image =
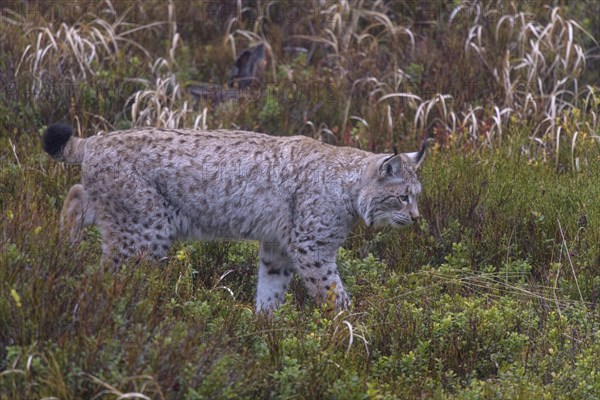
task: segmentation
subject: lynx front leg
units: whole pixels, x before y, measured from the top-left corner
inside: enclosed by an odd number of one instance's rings
[[[348,308],[350,304],[349,297],[345,291],[337,269],[336,260],[337,250],[313,251],[304,247],[297,247],[293,260],[295,268],[303,279],[310,294],[319,302],[335,301],[335,306],[336,310],[343,310]]]
[[[287,255],[277,243],[262,243],[260,253],[260,261],[258,277],[257,296],[256,304],[257,312],[269,312],[277,308],[283,302],[285,291],[287,290],[292,274],[292,265],[291,261]]]

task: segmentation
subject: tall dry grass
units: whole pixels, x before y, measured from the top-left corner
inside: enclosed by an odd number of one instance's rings
[[[263,42],[271,56],[264,85],[288,114],[294,131],[307,132],[317,126],[335,142],[359,144],[371,148],[389,148],[397,141],[435,135],[440,141],[490,146],[502,139],[512,123],[525,124],[532,130],[532,144],[548,159],[559,160],[562,146],[572,150],[581,139],[597,136],[597,89],[584,81],[589,63],[598,57],[598,41],[580,22],[566,16],[566,11],[578,10],[576,6],[552,7],[517,1],[464,1],[457,4],[394,4],[380,1],[348,0],[307,3],[226,1],[219,5],[193,2],[188,10],[176,1],[148,6],[135,2],[119,15],[109,1],[97,14],[89,13],[70,24],[49,22],[33,27],[22,14],[4,12],[4,20],[23,29],[27,45],[21,52],[15,75],[29,75],[34,96],[41,93],[50,80],[63,78],[80,82],[110,67],[124,52],[126,58],[139,57],[142,67],[124,79],[138,88],[124,94],[122,117],[127,114],[131,125],[156,125],[172,127],[218,127],[234,118],[244,118],[243,126],[257,118],[267,101],[266,96],[240,108],[225,107],[215,118],[194,103],[183,89],[194,79],[194,63],[209,54],[229,57],[222,70],[247,46]],[[335,108],[321,104],[318,112],[307,104],[286,103],[283,92],[290,84],[298,86],[299,67],[289,64],[302,53],[306,67],[314,69],[328,87],[334,87]],[[195,37],[199,21],[218,28],[212,36],[204,32],[206,43]],[[144,32],[161,37],[163,54],[156,54],[157,46],[146,40],[135,40]],[[240,96],[226,96],[228,100],[239,101]],[[123,126],[123,122],[112,121],[113,126]],[[160,14],[163,20],[150,20]]]

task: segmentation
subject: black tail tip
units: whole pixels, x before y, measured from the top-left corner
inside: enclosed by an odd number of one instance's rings
[[[64,147],[72,135],[73,131],[72,127],[68,124],[64,123],[57,123],[48,127],[44,133],[42,138],[43,142],[43,149],[52,156],[58,155]]]

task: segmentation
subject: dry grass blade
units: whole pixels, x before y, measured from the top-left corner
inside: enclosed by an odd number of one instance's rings
[[[154,80],[134,78],[129,81],[138,83],[146,87],[132,94],[125,103],[131,107],[129,111],[133,126],[155,126],[169,128],[197,128],[201,122],[204,129],[206,125],[206,109],[198,116],[185,99],[184,91],[178,82],[176,76],[172,71],[172,63],[161,57],[154,61],[150,67]],[[174,37],[171,44],[177,46],[178,38]],[[169,51],[174,54],[174,47]]]
[[[453,283],[466,286],[473,289],[482,290],[490,296],[500,297],[500,295],[495,295],[489,291],[496,290],[500,291],[504,295],[522,295],[526,298],[543,300],[544,301],[556,301],[563,307],[585,307],[591,304],[582,300],[577,301],[566,298],[559,299],[554,293],[555,287],[546,287],[538,285],[533,287],[528,288],[522,285],[510,283],[510,279],[517,279],[527,277],[524,273],[519,272],[479,273],[472,271],[463,274],[458,271],[456,275],[452,275],[436,271],[424,271],[417,273],[433,277],[441,281],[431,285],[436,286],[449,283]],[[553,290],[552,297],[544,295],[543,291]],[[407,292],[397,298],[411,294],[413,292]],[[420,290],[427,290],[428,288],[417,289]]]
[[[560,7],[547,7],[548,19],[544,22],[527,12],[517,12],[513,3],[489,2],[484,5],[478,2],[465,1],[455,8],[450,16],[450,22],[455,21],[461,13],[472,18],[467,31],[464,43],[464,50],[467,55],[473,55],[488,72],[504,93],[504,102],[493,106],[503,110],[509,110],[518,118],[532,120],[536,134],[540,133],[544,137],[551,137],[555,147],[560,145],[560,132],[556,125],[556,118],[564,112],[571,114],[576,107],[581,95],[579,89],[579,79],[586,68],[589,55],[581,44],[581,36],[591,38],[590,34],[579,24],[572,20],[564,18]],[[498,110],[494,110],[492,117],[494,129],[500,136],[509,119],[500,117]],[[463,125],[468,122],[470,134],[476,134],[477,128],[470,112],[463,120]],[[487,19],[491,16],[499,16],[490,34]],[[499,55],[489,49],[495,47],[504,48],[502,62],[499,64]],[[592,39],[593,43],[597,45],[597,41]],[[558,147],[554,150],[559,153]]]
[[[423,102],[422,101],[421,97],[411,93],[390,93],[379,98],[377,102],[379,103],[385,100],[392,98],[398,97],[403,98],[407,98],[415,100],[419,102]]]
[[[94,383],[95,383],[107,389],[102,391],[92,398],[91,400],[94,400],[100,398],[105,394],[111,394],[115,396],[119,396],[123,394],[121,392],[111,385],[92,375],[87,373],[82,373],[82,375],[90,380]]]
[[[51,25],[37,27],[26,27],[26,37],[31,37],[32,43],[25,47],[16,70],[16,76],[22,73],[24,68],[31,74],[33,83],[32,91],[38,95],[43,88],[42,78],[47,75],[60,74],[62,79],[66,74],[73,82],[85,80],[88,75],[95,75],[99,65],[107,65],[115,59],[116,54],[123,50],[127,52],[134,48],[141,51],[147,56],[149,52],[142,46],[126,36],[138,31],[152,28],[163,24],[163,22],[157,22],[127,30],[123,30],[128,24],[123,21],[124,16],[111,23],[101,18],[91,15],[93,19],[88,22],[83,19],[72,25],[68,25],[63,22],[54,30]]]
[[[299,39],[303,39],[311,41],[322,44],[324,44],[332,50],[335,55],[338,55],[340,51],[337,40],[334,33],[330,30],[325,30],[325,34],[329,37],[329,39],[319,36],[295,35],[294,38]]]
[[[494,106],[494,113],[492,117],[493,124],[490,129],[490,134],[492,134],[496,129],[498,133],[497,137],[498,136],[501,140],[503,135],[502,127],[504,123],[503,118],[508,119],[512,113],[512,109],[508,107],[500,110],[498,106]],[[491,147],[491,142],[489,144]]]
[[[114,386],[89,373],[82,373],[81,375],[96,384],[104,388],[104,389],[95,395],[91,400],[100,399],[106,395],[110,395],[114,396],[118,399],[136,399],[149,400],[153,398],[139,391],[131,392],[123,392],[119,390]],[[155,386],[152,392],[155,396],[154,398],[164,399],[162,392],[156,383],[153,377],[146,375],[128,377],[126,380],[134,383],[139,380],[143,381],[140,388],[142,391],[146,391],[149,385]]]
[[[21,172],[23,172],[23,170],[18,156],[16,150],[16,146],[13,144],[11,139],[9,139],[9,143],[14,156],[17,163],[18,167]]]
[[[367,356],[369,353],[369,344],[367,340],[364,335],[359,334],[350,321],[343,319],[342,323],[348,330],[348,342],[345,353],[347,357],[353,345],[354,341],[354,337],[360,338],[362,340]],[[337,321],[339,317],[347,313],[343,311],[334,316],[333,321]],[[332,336],[335,337],[338,331],[338,326],[336,326]]]
[[[348,327],[349,333],[348,348],[347,346],[346,354],[348,354],[352,346],[353,341],[354,337],[352,324],[346,320],[344,320],[343,323]]]
[[[575,270],[573,265],[568,247],[566,241],[563,229],[559,219],[557,219],[558,226],[562,241],[562,246],[564,250],[570,265],[574,280],[580,297],[580,301],[584,304],[583,296],[580,288]]]
[[[571,153],[572,167],[573,171],[578,171],[579,169],[579,159],[575,157],[575,149],[577,138],[579,134],[579,131],[576,131],[573,135],[571,143]]]
[[[231,295],[232,299],[235,299],[235,295],[233,291],[227,286],[223,285],[219,285],[223,279],[229,275],[231,273],[236,271],[232,269],[230,269],[221,275],[213,287],[213,290],[224,290],[228,292]]]
[[[12,374],[16,374],[25,375],[25,371],[18,369],[10,368],[12,369],[7,369],[1,372],[0,373],[0,377],[6,376]]]

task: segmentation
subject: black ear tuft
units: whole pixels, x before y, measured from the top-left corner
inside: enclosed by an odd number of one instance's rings
[[[72,135],[73,134],[73,130],[71,126],[65,123],[57,123],[48,127],[44,133],[42,138],[43,144],[43,149],[52,156],[58,155],[62,150]]]
[[[418,153],[417,158],[417,163],[419,163],[425,154],[429,141],[433,141],[433,139],[432,138],[428,138],[423,141],[421,148]]]

